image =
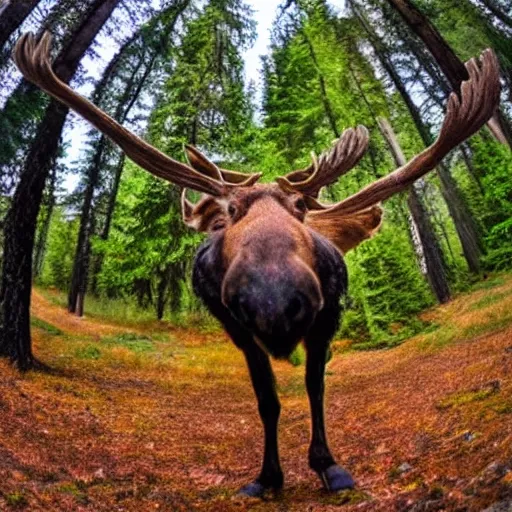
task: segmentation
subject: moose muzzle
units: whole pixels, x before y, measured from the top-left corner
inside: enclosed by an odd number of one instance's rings
[[[323,300],[319,282],[313,271],[299,257],[292,255],[276,261],[253,264],[242,253],[231,265],[224,279],[222,297],[223,302],[240,324],[255,335],[269,353],[278,358],[285,358],[289,356],[297,344],[306,334],[323,305]]]

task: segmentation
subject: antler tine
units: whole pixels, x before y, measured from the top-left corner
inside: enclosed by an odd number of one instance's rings
[[[189,163],[192,168],[201,173],[219,180],[223,182],[226,187],[246,187],[251,186],[258,181],[262,174],[260,173],[243,173],[219,168],[216,164],[209,159],[195,147],[189,144],[185,144],[185,151]]]
[[[372,183],[354,195],[324,211],[334,211],[347,214],[362,210],[387,199],[393,195],[405,189],[435,167],[445,155],[460,143],[478,131],[492,116],[498,104],[500,95],[500,82],[498,61],[493,51],[489,49],[483,52],[480,59],[480,66],[474,58],[465,64],[469,74],[469,80],[464,82],[461,87],[461,99],[453,92],[448,101],[446,115],[438,137],[435,142],[407,163],[390,174]],[[323,212],[312,212],[312,215],[322,215]]]
[[[331,150],[322,154],[316,163],[305,169],[300,171],[295,171],[284,177],[277,178],[276,181],[283,189],[302,193],[313,198],[317,198],[321,188],[334,182],[342,175],[346,173],[356,165],[367,150],[369,139],[368,129],[361,125],[354,129],[352,128],[345,130],[334,146]]]
[[[50,59],[51,35],[47,31],[37,44],[33,34],[28,33],[21,37],[17,43],[13,53],[14,61],[26,79],[30,81],[58,100],[77,112],[113,141],[120,146],[129,158],[146,170],[159,177],[183,187],[188,187],[215,196],[223,195],[226,189],[222,181],[199,173],[190,167],[167,156],[121,125],[86,99],[75,92],[58,78],[53,71]]]

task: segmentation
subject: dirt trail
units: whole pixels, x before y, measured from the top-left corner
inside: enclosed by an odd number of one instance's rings
[[[135,329],[108,323],[97,319],[89,318],[85,316],[81,318],[70,314],[62,307],[49,301],[39,290],[33,288],[31,299],[31,314],[40,319],[58,328],[67,334],[91,336],[97,336],[110,335],[122,332],[136,331]]]
[[[37,317],[62,329],[70,336],[54,336],[34,327],[34,348],[37,356],[55,370],[50,373],[29,373],[22,376],[0,360],[0,510],[77,511],[290,511],[481,511],[496,503],[512,499],[512,278],[500,286],[467,294],[426,314],[441,325],[437,332],[417,337],[390,351],[336,353],[327,370],[326,418],[331,446],[339,461],[356,476],[358,491],[332,496],[323,492],[314,474],[308,469],[309,413],[303,382],[305,369],[280,362],[274,364],[282,405],[280,425],[280,448],[285,478],[284,493],[267,501],[233,501],[235,490],[258,474],[263,434],[242,355],[221,335],[171,329],[168,340],[159,330],[152,339],[112,342],[112,334],[136,330],[107,324],[95,319],[77,319],[35,292],[32,311]]]

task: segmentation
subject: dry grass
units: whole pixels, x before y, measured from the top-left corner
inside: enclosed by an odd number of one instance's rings
[[[262,434],[255,403],[242,356],[222,335],[197,333],[156,323],[125,328],[95,319],[77,320],[35,292],[32,313],[62,331],[60,335],[48,331],[43,324],[33,328],[35,352],[54,371],[20,375],[1,360],[0,399],[0,510],[23,509],[33,511],[261,510],[312,511],[343,510],[383,511],[402,510],[483,510],[487,505],[512,495],[512,423],[512,278],[504,278],[496,288],[474,291],[426,314],[441,326],[436,332],[417,337],[392,350],[361,353],[337,353],[327,369],[327,425],[332,448],[341,463],[351,470],[358,482],[359,491],[332,496],[323,492],[314,474],[307,467],[309,420],[307,398],[302,384],[304,368],[281,362],[275,364],[283,408],[280,430],[281,455],[286,481],[283,493],[269,501],[233,500],[235,490],[258,473]]]

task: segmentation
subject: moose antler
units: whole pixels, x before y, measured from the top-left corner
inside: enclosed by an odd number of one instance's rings
[[[387,199],[393,195],[405,189],[439,164],[446,154],[463,141],[478,131],[488,120],[493,114],[499,101],[500,93],[499,65],[493,50],[487,49],[482,54],[480,58],[481,64],[473,58],[465,64],[469,74],[469,80],[462,83],[460,100],[456,93],[451,94],[448,101],[446,115],[439,134],[435,142],[403,166],[386,176],[370,184],[357,193],[323,211],[307,214],[313,216],[329,213],[348,214],[358,212]]]
[[[26,78],[49,94],[77,112],[116,143],[133,161],[152,174],[183,187],[189,187],[195,190],[215,196],[222,196],[229,187],[244,186],[256,178],[249,176],[245,182],[241,179],[237,181],[230,176],[226,176],[219,170],[205,174],[197,171],[190,167],[167,156],[121,125],[86,99],[75,92],[58,78],[53,71],[50,59],[51,36],[47,31],[37,43],[34,34],[28,33],[21,37],[14,50],[13,57],[16,64]]]
[[[197,171],[205,175],[218,179],[218,175],[226,184],[249,187],[256,183],[261,176],[261,173],[255,173],[249,174],[218,168],[216,164],[211,161],[195,147],[187,144],[185,146],[185,150],[189,164]]]
[[[312,198],[317,198],[322,187],[333,183],[341,176],[345,174],[357,164],[367,150],[369,139],[368,129],[361,125],[354,129],[352,128],[345,130],[334,146],[331,150],[322,154],[312,165],[305,169],[293,172],[284,177],[280,177],[275,180],[285,191],[300,192]]]

